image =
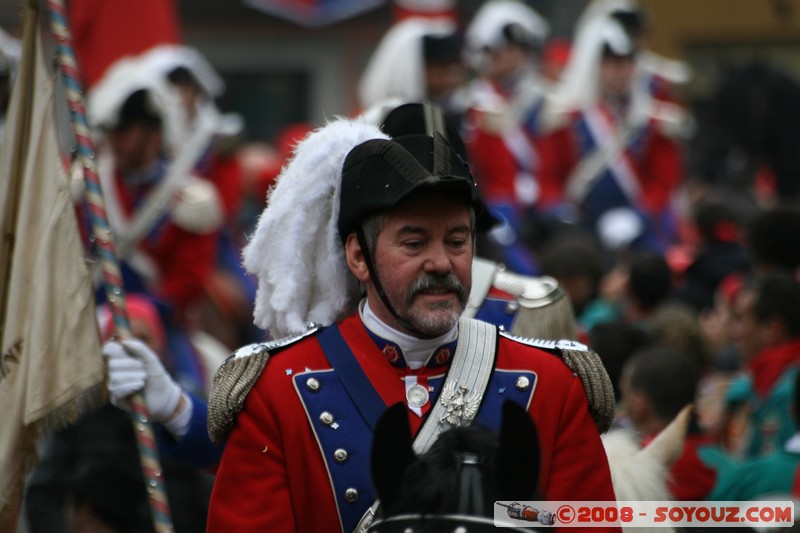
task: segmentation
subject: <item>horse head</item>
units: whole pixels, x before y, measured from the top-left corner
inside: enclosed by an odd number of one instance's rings
[[[401,514],[493,516],[494,502],[498,500],[535,500],[539,471],[539,445],[536,427],[525,409],[512,402],[506,402],[503,407],[502,422],[498,435],[486,429],[475,426],[454,428],[444,431],[426,453],[418,456],[413,450],[406,405],[397,404],[389,408],[376,425],[372,449],[372,477],[381,505],[381,513],[385,518]]]
[[[637,437],[629,430],[614,430],[602,436],[602,440],[607,455],[616,497],[618,501],[651,501],[672,500],[666,484],[669,469],[682,453],[693,406],[687,405],[679,413],[652,441],[642,448]]]

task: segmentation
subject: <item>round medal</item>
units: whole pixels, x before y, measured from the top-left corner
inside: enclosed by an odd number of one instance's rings
[[[418,384],[415,384],[406,390],[406,395],[407,401],[410,406],[419,408],[425,405],[429,399],[429,394],[426,388]]]

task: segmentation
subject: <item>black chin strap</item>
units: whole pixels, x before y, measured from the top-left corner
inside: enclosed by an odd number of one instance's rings
[[[368,248],[365,235],[362,226],[359,226],[356,231],[358,241],[363,253],[364,257],[371,279],[380,299],[391,314],[403,327],[416,336],[424,339],[425,335],[400,316],[391,304],[384,290],[376,269],[373,262],[371,252]]]

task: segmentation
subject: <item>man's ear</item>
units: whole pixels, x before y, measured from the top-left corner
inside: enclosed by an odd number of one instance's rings
[[[358,240],[356,233],[350,233],[347,238],[345,244],[345,254],[348,267],[359,282],[364,283],[368,282],[370,278],[369,270],[366,261],[363,250]]]

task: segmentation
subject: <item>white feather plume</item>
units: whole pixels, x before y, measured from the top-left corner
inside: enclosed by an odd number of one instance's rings
[[[469,65],[478,72],[484,71],[488,66],[488,49],[495,49],[507,45],[506,38],[503,33],[504,27],[512,23],[517,23],[539,40],[544,41],[549,31],[549,24],[534,10],[525,4],[515,0],[492,0],[483,4],[474,17],[466,30],[465,39],[465,57]]]
[[[143,64],[151,68],[161,76],[166,77],[170,72],[179,67],[183,67],[190,71],[205,92],[212,98],[219,97],[224,91],[224,81],[204,56],[196,49],[182,45],[168,44],[163,44],[153,47],[141,54],[140,59]]]
[[[385,99],[398,98],[410,101],[423,101],[426,97],[426,87],[424,77],[425,68],[423,54],[423,37],[428,36],[446,36],[455,32],[456,28],[452,20],[445,18],[409,18],[395,25],[386,33],[372,55],[359,81],[359,99],[363,108],[368,108]]]
[[[620,54],[627,54],[634,50],[633,43],[619,22],[609,16],[590,19],[584,23],[574,39],[569,61],[565,68],[560,81],[556,89],[555,97],[571,108],[580,108],[593,104],[598,97],[599,90],[598,81],[603,48],[607,44],[615,51]]]
[[[377,127],[360,120],[338,119],[313,132],[298,145],[293,158],[282,170],[274,187],[269,193],[267,206],[260,217],[255,233],[243,252],[245,269],[257,276],[259,281],[254,311],[255,323],[276,338],[304,331],[310,321],[327,325],[343,318],[354,310],[359,296],[357,282],[347,268],[343,247],[337,231],[342,166],[346,156],[353,147],[373,138],[389,139]]]
[[[171,152],[176,152],[187,138],[186,123],[186,116],[178,93],[159,72],[142,60],[140,56],[126,56],[113,63],[99,81],[91,89],[87,95],[88,120],[92,126],[112,128],[117,125],[119,112],[127,99],[137,90],[147,90],[148,102],[162,119],[166,146]]]

